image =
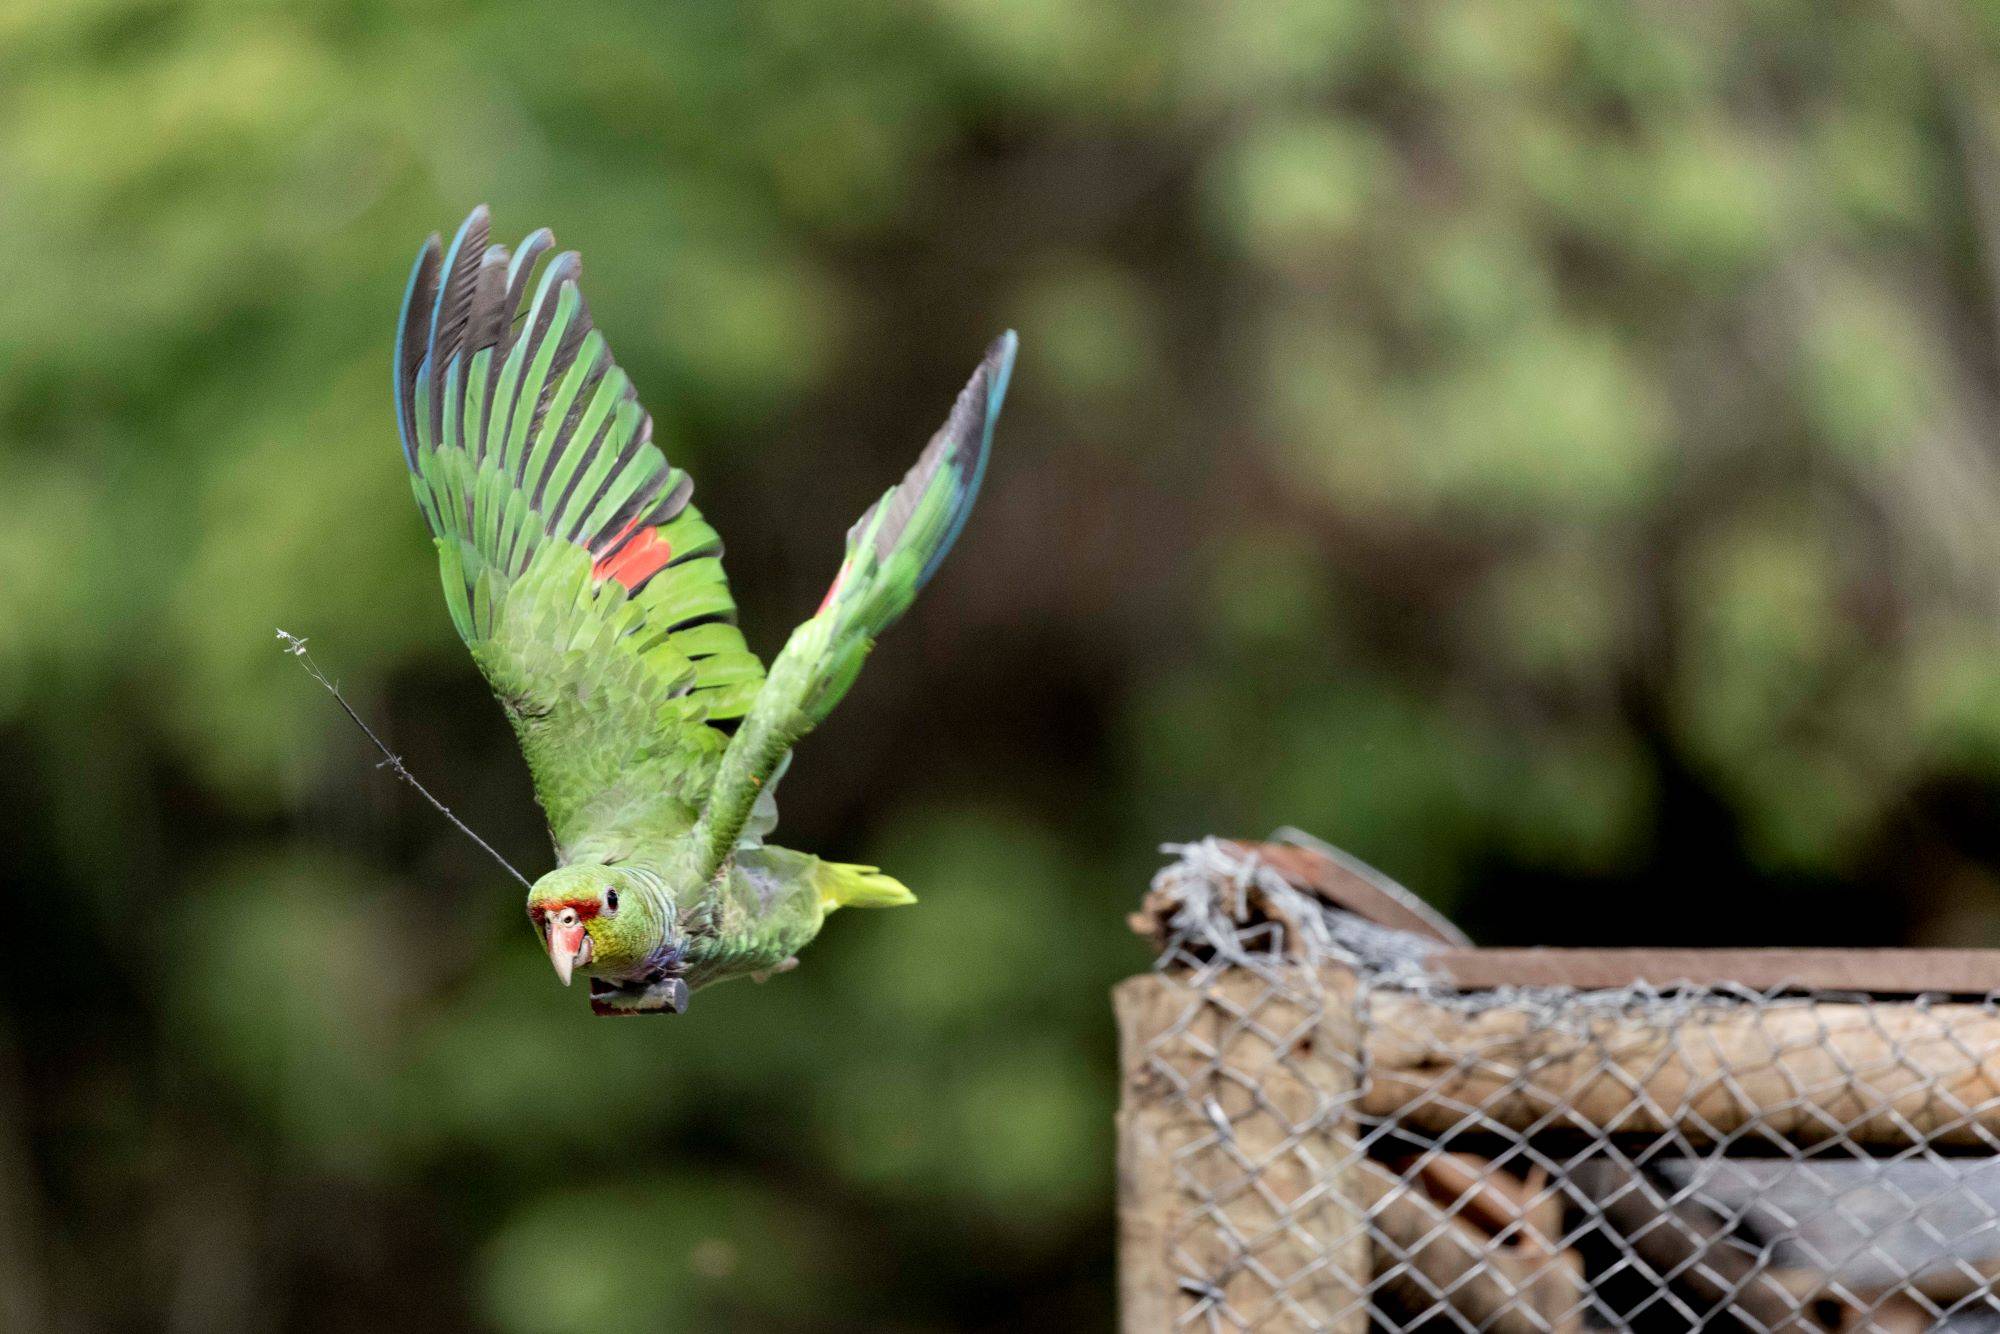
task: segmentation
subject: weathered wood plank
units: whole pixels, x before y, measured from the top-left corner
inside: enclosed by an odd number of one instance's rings
[[[2000,949],[1823,949],[1799,948],[1705,949],[1640,948],[1568,949],[1551,948],[1445,949],[1425,960],[1430,972],[1465,991],[1512,986],[1546,986],[1605,990],[1643,983],[1662,986],[1685,982],[1704,986],[1735,985],[1755,990],[1790,989],[1864,993],[1887,996],[1927,993],[1978,997],[2000,990]]]
[[[2000,1146],[2000,1017],[1977,1005],[1831,1002],[1697,1005],[1676,1013],[1645,1005],[1548,1015],[1529,1005],[1472,1010],[1385,988],[1371,993],[1363,1042],[1368,1071],[1361,1111],[1437,1136],[1482,1126],[1522,1135],[1570,1130],[1673,1137],[1694,1150],[1746,1132],[1804,1146],[1839,1139],[1888,1150],[1923,1142],[1942,1149]]]
[[[1551,1019],[1534,1007],[1467,1008],[1384,987],[1370,992],[1359,1040],[1366,1077],[1353,1105],[1360,1114],[1438,1138],[1490,1130],[1510,1135],[1674,1136],[1692,1151],[1749,1130],[1802,1146],[1840,1138],[1889,1150],[1921,1141],[1942,1150],[2000,1147],[2000,1016],[1978,1005],[1829,1002],[1695,1006],[1670,1016],[1654,1007],[1613,1007]],[[1245,1092],[1217,1075],[1224,1062],[1211,1056],[1203,1066],[1197,1050],[1243,1038],[1227,1007],[1242,994],[1268,985],[1253,973],[1215,983],[1216,1012],[1191,1043],[1168,1056],[1229,1106]],[[1118,1005],[1183,1014],[1192,995],[1179,980],[1147,974],[1119,985]],[[1275,1052],[1232,1069],[1290,1077]],[[1328,969],[1328,985],[1353,985],[1344,970]]]
[[[1479,990],[1510,986],[1552,986],[1603,990],[1636,984],[1734,985],[1757,990],[1791,989],[1857,992],[1888,996],[1929,993],[1976,997],[2000,991],[2000,949],[1722,948],[1473,948],[1448,940],[1434,924],[1336,862],[1306,847],[1238,840],[1233,845],[1259,859],[1295,885],[1368,920],[1445,944],[1428,962],[1438,977],[1464,990]]]

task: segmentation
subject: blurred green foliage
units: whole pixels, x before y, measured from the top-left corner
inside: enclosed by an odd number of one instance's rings
[[[384,4],[383,0],[15,0],[0,24],[0,650],[0,862],[14,922],[0,942],[0,1327],[61,1330],[1003,1330],[1107,1327],[1110,1307],[1110,981],[1145,964],[1120,924],[1166,838],[1304,825],[1410,881],[1494,942],[2000,941],[2000,444],[2000,98],[1992,14],[1950,7],[1262,0],[1254,5],[948,0]],[[786,783],[785,841],[890,867],[926,900],[917,911],[839,920],[796,975],[703,995],[683,1022],[602,1024],[550,984],[509,883],[389,778],[271,638],[301,632],[418,771],[527,870],[549,858],[518,757],[446,621],[388,413],[388,354],[406,266],[420,240],[484,199],[509,235],[547,224],[585,255],[592,308],[722,531],[753,646],[772,652],[832,572],[843,527],[910,459],[993,331],[1019,326],[1025,348],[986,499],[959,552]]]

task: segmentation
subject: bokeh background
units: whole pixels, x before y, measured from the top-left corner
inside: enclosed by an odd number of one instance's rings
[[[2000,17],[1954,4],[1551,0],[849,0],[223,3],[219,0],[16,0],[0,9],[0,1319],[6,1331],[964,1331],[1105,1329],[1110,1325],[1113,1057],[1106,986],[1146,962],[1120,923],[1169,839],[1303,825],[1403,878],[1490,943],[2000,943]],[[925,898],[917,911],[838,919],[796,975],[704,993],[686,1021],[600,1023],[551,981],[509,881],[391,778],[273,638],[294,630],[437,791],[532,875],[549,855],[509,732],[452,635],[399,458],[387,395],[394,313],[416,244],[484,199],[509,237],[546,223],[583,254],[592,307],[721,530],[752,646],[771,653],[831,577],[845,526],[911,459],[994,331],[1017,326],[1025,346],[984,501],[959,550],[785,784],[785,841],[893,869]]]

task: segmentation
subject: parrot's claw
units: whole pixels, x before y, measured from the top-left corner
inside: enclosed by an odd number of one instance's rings
[[[799,966],[799,958],[794,954],[771,968],[751,973],[751,977],[753,981],[760,984],[775,976],[792,971]]]
[[[620,985],[598,978],[591,978],[590,1002],[593,1013],[600,1015],[633,1015],[653,1013],[684,1014],[688,1004],[690,990],[683,978],[669,977],[647,986]]]

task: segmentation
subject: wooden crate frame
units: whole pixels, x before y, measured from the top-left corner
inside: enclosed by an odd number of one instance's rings
[[[1123,1073],[1119,1128],[1120,1292],[1124,1334],[1190,1329],[1367,1331],[1370,1227],[1429,1226],[1403,1189],[1355,1149],[1354,1123],[1393,1121],[1442,1139],[1465,1133],[1465,1108],[1478,1108],[1480,1125],[1524,1137],[1561,1135],[1564,1121],[1637,1140],[1671,1135],[1692,1151],[1713,1149],[1750,1125],[1804,1148],[1835,1132],[1865,1152],[1894,1153],[1918,1142],[1941,1153],[1993,1154],[2000,1145],[2000,1013],[1980,1000],[2000,991],[2000,950],[1481,949],[1446,943],[1434,925],[1337,863],[1298,846],[1239,844],[1293,883],[1358,914],[1438,941],[1425,966],[1446,997],[1390,987],[1369,990],[1367,1024],[1356,1020],[1357,976],[1332,966],[1273,980],[1268,973],[1228,969],[1202,981],[1160,972],[1130,978],[1114,990]],[[1638,986],[1813,996],[1812,1007],[1766,1013],[1753,1005],[1702,1016],[1699,1040],[1665,1064],[1655,1059],[1665,1035],[1641,1016],[1603,1015],[1602,1048],[1623,1054],[1614,1062],[1566,1060],[1565,1042],[1519,1010],[1451,1005],[1448,995],[1517,987],[1595,991]],[[1191,1253],[1203,1273],[1227,1275],[1220,1290],[1205,1290],[1186,1275]],[[1772,1289],[1765,1306],[1792,1310],[1792,1299]],[[1253,1088],[1229,1071],[1260,1071]]]

